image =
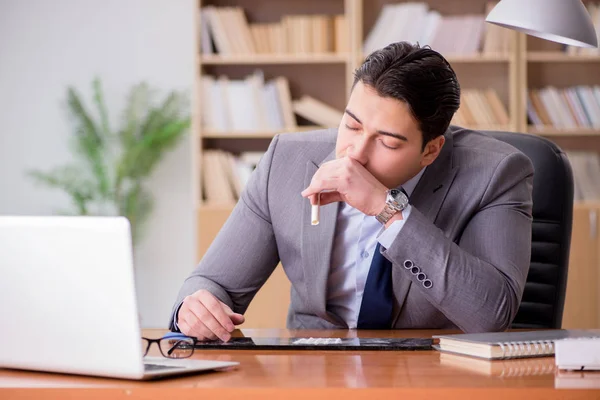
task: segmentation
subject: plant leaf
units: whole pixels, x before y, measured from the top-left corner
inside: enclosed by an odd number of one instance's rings
[[[48,172],[30,171],[29,175],[38,182],[64,191],[71,197],[76,209],[75,214],[113,214],[117,212],[130,220],[134,242],[138,241],[144,226],[148,221],[153,205],[152,195],[143,188],[144,181],[152,172],[167,151],[173,148],[189,129],[190,123],[186,96],[173,90],[157,106],[152,100],[152,91],[146,83],[136,84],[130,91],[122,118],[122,125],[115,136],[110,130],[109,118],[100,79],[96,78],[92,82],[94,111],[98,112],[99,120],[95,121],[93,115],[86,109],[79,93],[70,86],[67,91],[67,101],[70,115],[74,122],[74,149],[84,162],[83,167],[79,165],[70,165],[54,169]]]
[[[140,121],[143,117],[144,111],[148,108],[150,99],[150,90],[147,84],[143,82],[134,86],[129,93],[126,107],[122,119],[123,127],[119,134],[122,146],[127,147],[134,143],[139,130]]]
[[[104,141],[99,133],[95,123],[83,105],[78,93],[72,88],[68,88],[68,102],[70,111],[72,116],[76,122],[76,139],[77,149],[91,168],[92,171],[97,180],[98,188],[99,193],[105,198],[109,198],[110,194],[110,185],[103,158],[103,151],[105,147]]]
[[[181,95],[171,92],[160,106],[151,109],[141,127],[140,134],[136,142],[131,144],[125,149],[118,167],[119,182],[126,178],[137,179],[149,176],[167,151],[175,146],[191,125],[189,117],[177,117],[182,102]]]
[[[102,135],[106,141],[110,138],[111,134],[109,122],[108,115],[104,100],[101,82],[99,78],[95,78],[93,82],[93,93],[94,101],[98,110],[100,118],[100,123],[102,131]]]
[[[74,166],[66,166],[57,168],[49,172],[43,172],[34,170],[27,173],[38,182],[50,187],[61,189],[71,196],[72,200],[77,208],[79,214],[88,215],[88,204],[94,200],[97,196],[95,192],[96,185],[83,177],[80,169]]]
[[[120,213],[129,219],[132,229],[132,237],[134,242],[138,241],[143,227],[147,221],[153,207],[153,203],[151,195],[146,191],[143,188],[140,182],[137,182],[125,192],[120,205]]]

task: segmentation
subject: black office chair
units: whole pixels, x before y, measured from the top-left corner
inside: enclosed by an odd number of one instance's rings
[[[570,164],[565,154],[556,144],[542,137],[518,133],[489,131],[485,134],[510,144],[520,150],[530,158],[534,167],[533,192],[533,218],[531,263],[521,304],[511,328],[560,328],[562,320],[565,299],[573,214],[573,177]]]

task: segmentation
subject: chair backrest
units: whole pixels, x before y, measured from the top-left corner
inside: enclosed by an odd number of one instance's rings
[[[566,290],[573,212],[573,177],[571,167],[565,153],[553,142],[538,136],[508,132],[484,132],[491,136],[512,145],[530,158],[534,167],[533,190],[533,218],[531,263],[520,307],[512,324],[512,328],[561,328]]]

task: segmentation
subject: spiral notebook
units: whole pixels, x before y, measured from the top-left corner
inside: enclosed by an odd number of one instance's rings
[[[494,360],[501,359],[550,356],[554,355],[554,341],[569,338],[600,338],[600,330],[539,330],[535,331],[524,331],[468,334],[442,335],[432,337],[440,342],[432,347],[440,351]]]

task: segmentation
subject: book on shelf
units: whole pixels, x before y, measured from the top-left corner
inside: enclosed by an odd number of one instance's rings
[[[576,132],[578,128],[600,128],[600,85],[590,86],[578,85],[578,86],[559,89],[552,86],[529,90],[527,108],[528,122],[537,128],[552,127],[569,131]]]
[[[498,127],[507,126],[510,122],[507,110],[500,98],[495,90],[489,88],[487,89],[463,89],[461,92],[461,103],[459,108],[453,117],[452,124],[470,128],[485,127]]]
[[[261,159],[264,154],[264,152],[260,151],[246,151],[241,153],[238,157],[240,161],[241,162],[247,166],[250,170],[253,170],[257,166]],[[244,183],[246,182],[245,180]]]
[[[334,37],[333,41],[334,45],[334,51],[337,53],[350,53],[350,29],[348,21],[345,15],[335,15],[333,18],[333,23]]]
[[[599,44],[600,42],[600,2],[584,2],[585,5],[590,16],[596,32],[597,34]],[[574,55],[600,55],[600,50],[597,48],[586,48],[575,46],[565,46],[564,50],[567,54]]]
[[[207,203],[228,203],[236,201],[236,195],[234,185],[230,180],[227,170],[231,166],[225,166],[225,163],[230,162],[222,151],[216,150],[207,150],[203,153],[201,162],[202,170],[202,191],[204,199]]]
[[[600,200],[600,154],[590,151],[565,151],[570,162],[573,173],[574,187],[574,201],[596,201]]]
[[[518,358],[520,359],[502,360],[491,362],[489,360],[448,353],[440,353],[440,366],[449,367],[471,372],[482,375],[491,376],[502,378],[515,378],[524,376],[545,375],[554,374],[556,368],[553,357]]]
[[[486,22],[482,48],[481,50],[483,54],[508,54],[511,50],[511,35],[510,31],[503,27]],[[485,15],[487,16],[497,4],[497,1],[487,1],[485,9]]]
[[[438,11],[430,9],[428,4],[423,2],[407,2],[395,4],[385,4],[373,26],[366,36],[363,45],[363,53],[366,55],[393,42],[401,40],[422,45],[429,45],[437,51],[445,55],[469,55],[481,53],[492,54],[508,54],[510,43],[510,31],[485,23],[485,16],[496,3],[491,1],[477,14],[453,15],[441,15]]]
[[[569,338],[579,338],[600,337],[600,330],[537,330],[535,331],[521,331],[442,335],[433,336],[434,339],[438,339],[439,343],[433,346],[439,351],[492,360],[550,356],[554,355],[554,343],[559,340]]]
[[[296,120],[293,113],[289,84],[285,77],[277,77],[265,82],[262,72],[258,71],[241,80],[231,80],[225,76],[215,77],[203,74],[200,87],[201,111],[201,124],[203,129],[212,132],[249,132],[266,131],[270,132],[285,131],[293,131],[296,127]]]
[[[229,204],[234,203],[239,199],[246,184],[264,152],[243,152],[237,156],[225,151],[216,149],[206,149],[202,155],[202,188],[203,200],[208,204]]]
[[[263,23],[249,23],[243,8],[239,7],[227,7],[205,6],[200,11],[201,52],[203,55],[218,54],[224,56],[262,54],[312,54],[349,53],[349,30],[346,15],[327,15],[323,14],[309,15],[284,15],[279,22]]]
[[[547,109],[544,106],[537,90],[530,90],[528,94],[527,113],[529,118],[535,125],[539,127],[548,126],[552,126],[553,124]]]
[[[212,133],[242,133],[270,132],[274,133],[295,131],[297,127],[295,113],[318,125],[325,127],[333,127],[338,126],[342,117],[342,112],[325,103],[305,94],[298,100],[292,101],[288,80],[282,76],[266,81],[262,72],[258,70],[244,79],[236,80],[223,76],[215,77],[203,74],[200,87],[200,117],[202,129]]]
[[[318,125],[326,127],[335,127],[339,125],[344,113],[310,96],[306,95],[297,100],[293,101],[292,105],[295,113],[304,118]]]

